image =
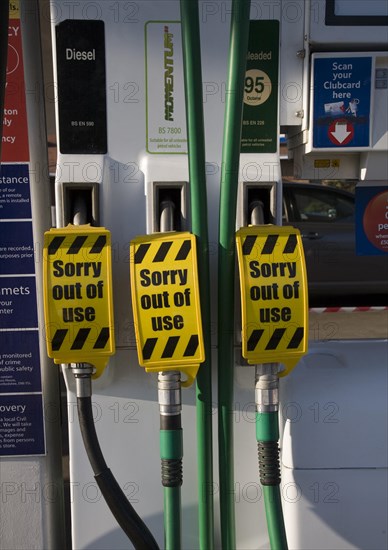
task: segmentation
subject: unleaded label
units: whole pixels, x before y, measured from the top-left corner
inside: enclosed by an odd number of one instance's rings
[[[279,21],[273,20],[250,20],[249,38],[244,85],[241,153],[272,153],[278,150],[278,87],[279,43]]]

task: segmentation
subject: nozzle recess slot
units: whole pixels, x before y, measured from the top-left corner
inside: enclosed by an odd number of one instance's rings
[[[63,216],[64,226],[70,223],[75,225],[84,224],[89,224],[92,226],[99,226],[99,187],[98,183],[84,183],[66,182],[62,184],[62,196]]]
[[[274,217],[272,211],[273,198],[272,197],[272,185],[267,186],[261,185],[248,185],[245,187],[244,216],[243,222],[245,226],[252,225],[261,225],[274,223]]]
[[[161,220],[165,215],[166,206],[170,205],[171,220],[169,224],[173,229],[175,231],[182,231],[186,230],[187,223],[186,206],[186,182],[154,182],[154,193],[153,202],[154,206],[153,211],[153,232],[159,232],[165,230],[161,226]]]

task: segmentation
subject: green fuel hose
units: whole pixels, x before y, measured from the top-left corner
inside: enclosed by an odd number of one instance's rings
[[[234,367],[233,355],[235,264],[235,228],[241,132],[244,81],[249,30],[250,0],[233,0],[232,6],[229,60],[229,70],[227,84],[221,178],[219,228],[218,292],[218,413],[219,457],[220,503],[221,532],[222,546],[223,550],[234,550],[236,546],[234,501],[233,420],[233,389]]]
[[[164,487],[164,503],[165,545],[165,550],[181,550],[181,491],[180,487]]]
[[[212,435],[212,394],[210,316],[210,294],[208,244],[207,202],[205,154],[202,81],[198,0],[180,0],[183,54],[188,142],[188,157],[189,167],[192,231],[197,238],[198,269],[205,354],[206,359],[199,368],[196,385],[197,437],[199,510],[199,542],[201,550],[212,550],[214,545],[213,474]]]
[[[169,416],[163,417],[161,414],[160,447],[160,454],[162,462],[162,483],[164,487],[164,518],[165,550],[181,550],[181,496],[183,447],[182,430],[180,426],[180,415]]]
[[[262,486],[263,492],[266,516],[268,532],[270,541],[271,550],[287,550],[288,548],[283,516],[281,501],[280,489],[279,485],[275,486]]]
[[[268,531],[270,542],[271,550],[287,550],[288,548],[283,515],[280,490],[280,478],[279,449],[278,442],[279,438],[278,417],[278,411],[273,412],[259,413],[256,414],[256,438],[258,442],[258,449],[260,473],[260,480],[262,485]]]

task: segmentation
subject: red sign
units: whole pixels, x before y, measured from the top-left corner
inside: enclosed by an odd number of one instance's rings
[[[354,135],[354,126],[345,119],[340,119],[333,122],[330,125],[328,129],[328,136],[331,142],[335,145],[339,146],[343,146],[349,143],[353,139]]]
[[[24,71],[22,52],[21,30],[20,19],[10,17],[9,21],[8,34],[8,51],[7,66],[6,87],[3,120],[2,152],[1,157],[1,162],[29,162],[29,157],[28,136],[25,92]]]
[[[363,218],[363,226],[365,234],[371,244],[384,252],[388,252],[388,191],[382,191],[382,192],[373,197],[369,202],[365,210]]]

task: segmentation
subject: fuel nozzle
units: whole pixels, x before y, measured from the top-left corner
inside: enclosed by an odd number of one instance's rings
[[[181,487],[183,480],[182,468],[183,448],[183,442],[181,420],[181,376],[179,371],[164,371],[158,373],[158,391],[160,414],[160,449],[161,463],[162,485],[166,488]]]
[[[86,363],[70,363],[70,369],[75,377],[76,383],[76,394],[77,398],[87,398],[91,397],[92,393],[92,388],[91,379],[93,374],[95,370],[92,364]]]
[[[279,390],[278,367],[278,363],[267,363],[265,364],[260,364],[256,365],[255,376],[255,397],[256,409],[258,413],[274,412],[278,411],[279,405]]]
[[[181,486],[183,482],[183,468],[182,464],[183,452],[183,438],[181,422],[181,375],[179,371],[167,371],[158,372],[158,391],[160,414],[160,447],[161,469],[161,478],[164,494],[165,549],[181,548]]]
[[[256,416],[256,433],[258,445],[258,451],[260,480],[263,486],[280,485],[280,480],[279,447],[278,443],[279,437],[278,416],[279,400],[279,390],[278,367],[278,363],[269,363],[267,364],[260,364],[256,366],[255,398],[257,411]]]
[[[256,416],[256,437],[258,446],[259,471],[263,494],[271,549],[284,550],[288,548],[283,515],[280,491],[281,480],[278,415],[279,403],[279,394],[278,363],[257,364],[255,376],[255,398],[257,411]]]
[[[158,398],[161,417],[168,423],[168,419],[164,417],[176,416],[181,414],[181,375],[179,371],[162,371],[158,373]]]

